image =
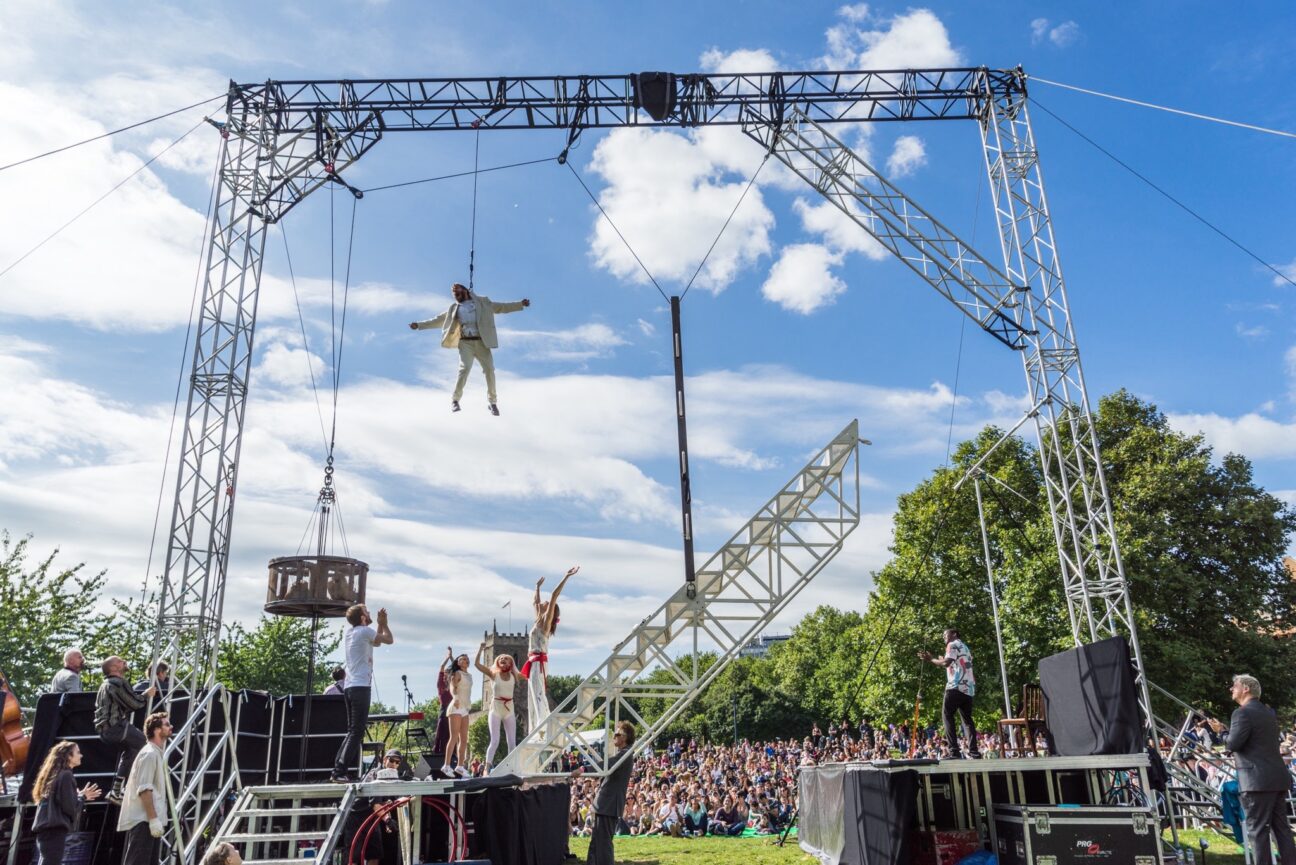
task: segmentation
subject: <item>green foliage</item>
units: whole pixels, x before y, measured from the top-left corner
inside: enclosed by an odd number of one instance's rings
[[[700,862],[709,865],[815,865],[819,861],[797,847],[795,831],[784,847],[777,846],[775,837],[734,838],[713,836],[685,839],[666,836],[617,836],[615,840],[616,862],[620,865],[692,865]],[[586,837],[571,837],[569,845],[571,853],[581,862],[586,858],[590,839]]]
[[[245,688],[268,691],[275,694],[300,694],[305,692],[310,655],[311,620],[263,615],[256,627],[249,631],[236,623],[228,626],[219,648],[218,677],[229,689],[236,690]],[[335,664],[325,659],[339,646],[340,636],[335,632],[321,627],[316,652],[316,691],[320,690],[329,680],[327,673]]]
[[[472,757],[484,758],[485,751],[489,743],[488,717],[486,713],[481,713],[469,726],[469,752]],[[507,749],[507,740],[501,742],[499,754],[496,759],[503,756]]]
[[[551,675],[547,679],[547,692],[555,707],[560,705],[580,683],[584,678],[579,675]]]
[[[109,627],[108,616],[93,612],[105,581],[105,572],[84,576],[82,563],[61,570],[54,567],[57,549],[33,566],[28,566],[30,535],[14,543],[8,532],[0,531],[0,608],[3,612],[4,627],[0,629],[0,665],[23,706],[34,705],[37,696],[46,689],[51,678],[62,666],[62,654],[67,647],[80,646],[89,658],[95,638]]]

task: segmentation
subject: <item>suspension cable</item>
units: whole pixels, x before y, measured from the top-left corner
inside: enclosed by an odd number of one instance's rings
[[[1028,80],[1108,99],[1147,108],[1250,130],[1296,139],[1296,133],[1203,114],[1119,96],[1037,77],[1032,75]]]
[[[374,192],[399,188],[486,173],[556,161],[556,157],[546,157],[536,159],[517,162],[477,169],[473,171],[465,171],[384,185],[361,190],[366,194]]]
[[[2,171],[50,156],[133,129],[155,122],[206,104],[226,96],[228,94],[222,93],[217,95],[174,110],[91,137],[10,163],[0,167]]]
[[[637,253],[586,184],[572,162],[568,159],[565,163],[602,215],[613,229],[662,297],[669,303],[669,298]]]
[[[187,326],[183,341],[168,437],[161,474],[141,597],[141,605],[146,601],[152,561],[154,553],[171,451],[174,439],[180,396],[185,380],[184,369],[189,350],[189,342],[195,322],[195,311],[197,307],[205,261],[209,260],[211,245],[207,245],[200,257],[196,271]],[[220,169],[226,144],[222,139],[221,154],[214,164],[201,242],[206,244],[209,238],[209,231],[215,212],[214,204]]]
[[[1100,152],[1207,227],[1291,286],[1296,287],[1296,281],[1272,264],[1266,261],[1246,246],[1138,171],[1084,133],[1039,102],[1037,98],[1032,98],[1031,102]]]
[[[681,302],[685,297],[729,225],[732,219],[753,185],[770,156],[770,152],[767,151],[764,157],[751,177],[739,198],[719,231],[681,294]]]
[[[11,270],[65,230],[96,206],[117,191],[127,183],[152,165],[157,160],[179,144],[206,121],[200,121],[161,150],[108,190],[101,195],[54,231],[29,249],[0,272],[0,278],[4,277]]]
[[[468,287],[470,294],[474,287],[475,253],[475,235],[477,211],[478,193],[479,161],[481,122],[479,118],[472,123],[475,130],[474,149],[474,168],[472,174],[473,189],[471,215],[470,246],[468,269]]]

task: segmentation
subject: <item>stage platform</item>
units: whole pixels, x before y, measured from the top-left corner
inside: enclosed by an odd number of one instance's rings
[[[1128,808],[1131,816],[1145,817],[1155,804],[1148,778],[1150,760],[1146,753],[1118,755],[929,761],[897,760],[827,764],[802,768],[799,773],[799,845],[826,865],[859,865],[863,862],[937,861],[912,858],[910,847],[954,837],[984,849],[1000,851],[995,812],[997,806],[1059,806],[1071,808],[1082,818],[1087,807],[1112,806]]]

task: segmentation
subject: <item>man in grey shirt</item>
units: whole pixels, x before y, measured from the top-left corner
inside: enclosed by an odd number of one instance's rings
[[[596,795],[593,808],[594,822],[586,865],[615,865],[613,837],[625,807],[628,787],[634,767],[634,755],[628,752],[618,766],[605,776]],[[630,751],[636,738],[635,727],[629,721],[621,721],[616,725],[613,740],[617,753]]]
[[[70,648],[65,651],[63,658],[64,666],[53,678],[50,685],[50,693],[75,693],[83,691],[83,683],[81,677],[81,671],[84,666],[84,658],[82,652],[76,648]]]
[[[1255,678],[1248,675],[1235,675],[1230,694],[1240,707],[1233,712],[1225,746],[1234,755],[1247,838],[1252,851],[1252,862],[1269,864],[1271,860],[1270,833],[1276,839],[1280,865],[1296,865],[1296,845],[1288,819],[1288,794],[1291,778],[1280,752],[1279,726],[1273,709],[1260,702],[1261,686]],[[1217,730],[1223,731],[1223,723],[1215,722]]]

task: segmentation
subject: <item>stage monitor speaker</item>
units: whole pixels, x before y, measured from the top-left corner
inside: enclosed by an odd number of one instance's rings
[[[1044,696],[1046,718],[1058,756],[1088,756],[1104,754],[1130,754],[1144,750],[1139,707],[1129,646],[1123,637],[1113,637],[1041,659],[1038,666],[1041,686]]]
[[[427,752],[420,756],[413,769],[413,777],[417,779],[424,779],[433,775],[440,778],[439,771],[444,762],[444,753]]]

